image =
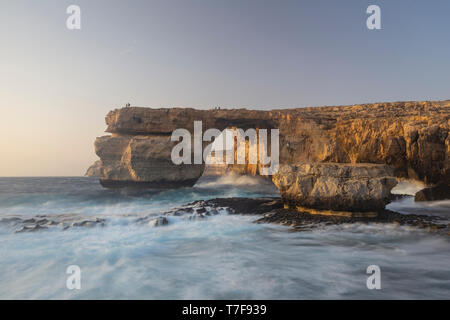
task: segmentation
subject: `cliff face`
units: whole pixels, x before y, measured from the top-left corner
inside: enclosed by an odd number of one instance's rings
[[[97,154],[101,159],[101,173],[100,182],[106,187],[138,186],[160,188],[171,188],[183,186],[193,186],[204,170],[204,165],[176,165],[171,162],[171,153],[174,143],[170,141],[170,136],[158,134],[150,135],[142,135],[114,134],[111,136],[105,136],[97,138],[95,142],[95,149]]]
[[[157,109],[132,107],[113,110],[106,117],[107,131],[113,135],[97,138],[95,144],[96,152],[101,160],[101,167],[96,171],[102,174],[101,180],[106,184],[146,183],[152,186],[185,183],[190,186],[201,175],[204,169],[203,165],[174,166],[170,159],[171,149],[177,143],[169,141],[172,131],[182,127],[193,133],[193,122],[200,119],[203,123],[203,133],[209,128],[225,129],[231,127],[269,129],[276,128],[280,130],[280,164],[294,164],[306,162],[371,163],[393,165],[396,176],[414,178],[430,183],[446,182],[450,181],[450,100],[433,102],[409,102],[383,103],[336,107],[322,107],[267,111],[239,109],[225,110],[201,110],[181,108]],[[256,174],[255,166],[236,165],[235,169],[241,173]]]

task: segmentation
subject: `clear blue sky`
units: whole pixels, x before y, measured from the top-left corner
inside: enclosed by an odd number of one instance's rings
[[[105,129],[104,116],[110,110],[129,102],[133,105],[157,107],[181,106],[203,108],[216,106],[257,108],[264,109],[404,100],[437,100],[450,98],[450,0],[421,1],[415,0],[341,0],[282,1],[216,0],[143,1],[87,0],[0,0],[0,149],[0,176],[29,175],[81,175],[95,158],[92,142]],[[69,31],[66,27],[66,7],[71,4],[80,5],[82,14],[82,30]],[[371,3],[381,6],[382,30],[371,31],[366,28],[366,9]]]

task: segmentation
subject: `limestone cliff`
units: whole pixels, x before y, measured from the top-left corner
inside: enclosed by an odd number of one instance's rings
[[[171,162],[171,152],[174,142],[170,142],[170,136],[158,134],[150,135],[140,135],[114,134],[111,136],[104,136],[96,139],[95,144],[95,149],[97,154],[101,159],[102,167],[100,180],[103,186],[108,187],[138,186],[154,188],[171,188],[183,186],[193,186],[204,170],[204,165],[176,165]]]
[[[450,100],[440,101],[382,103],[333,107],[319,107],[264,111],[240,109],[202,110],[183,108],[158,109],[131,107],[113,110],[106,117],[107,131],[113,135],[97,138],[95,144],[96,152],[101,160],[101,167],[96,171],[102,174],[101,181],[107,185],[124,185],[136,183],[151,186],[192,185],[205,169],[203,165],[174,166],[170,160],[170,151],[175,143],[170,141],[171,132],[178,128],[185,128],[192,132],[194,120],[203,121],[203,132],[210,128],[224,129],[229,127],[246,128],[278,128],[280,132],[280,164],[293,164],[309,162],[364,163],[388,164],[394,167],[396,176],[418,179],[430,184],[450,181]],[[236,170],[244,173],[257,174],[254,166],[236,165]]]

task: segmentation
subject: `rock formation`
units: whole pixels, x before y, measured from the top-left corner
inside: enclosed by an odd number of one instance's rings
[[[95,142],[95,149],[97,154],[101,159],[102,164],[100,181],[104,187],[113,187],[133,186],[155,188],[174,188],[184,186],[193,186],[201,175],[204,169],[204,165],[176,165],[171,162],[171,151],[175,143],[170,141],[170,135],[138,135],[134,136],[125,134],[114,134],[111,136],[105,136],[98,138]]]
[[[99,178],[103,176],[103,165],[101,160],[97,160],[88,168],[85,174],[85,176],[95,177],[99,177]]]
[[[182,185],[193,185],[202,174],[205,165],[173,165],[170,159],[170,151],[176,143],[170,141],[170,136],[174,129],[184,128],[192,132],[194,121],[201,120],[203,124],[203,132],[210,128],[224,129],[233,127],[242,128],[269,129],[276,128],[280,130],[280,164],[290,164],[324,162],[341,163],[370,163],[393,165],[395,176],[421,180],[428,184],[447,183],[450,179],[450,100],[440,101],[382,103],[335,107],[322,107],[264,111],[240,109],[224,110],[200,110],[185,108],[158,109],[131,107],[113,110],[106,117],[107,131],[113,135],[98,137],[95,143],[96,154],[101,158],[101,167],[95,170],[101,173],[101,182],[108,186],[119,186],[136,184],[154,187],[172,187]],[[247,174],[259,174],[256,166],[234,165],[235,170]]]
[[[279,190],[284,203],[290,208],[313,208],[321,210],[328,210],[349,212],[376,212],[383,209],[388,202],[391,189],[398,183],[393,176],[393,169],[387,165],[368,164],[304,163],[295,165],[281,165],[279,171],[273,177],[273,181]]]
[[[450,197],[450,188],[449,181],[446,182],[448,183],[442,182],[440,183],[435,186],[427,188],[421,190],[415,194],[415,201],[421,202],[422,201],[435,201],[449,199]]]

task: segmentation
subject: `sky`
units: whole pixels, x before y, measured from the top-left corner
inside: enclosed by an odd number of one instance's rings
[[[340,0],[281,1],[249,0],[125,0],[0,0],[0,176],[81,176],[97,158],[93,145],[95,138],[105,134],[104,118],[108,111],[126,105],[156,107],[234,108],[269,109],[329,105],[340,105],[389,101],[450,99],[450,0],[421,1],[415,0]],[[81,8],[81,30],[70,30],[66,27],[67,7],[74,4]],[[366,26],[368,5],[378,5],[381,9],[381,30],[369,30]]]

